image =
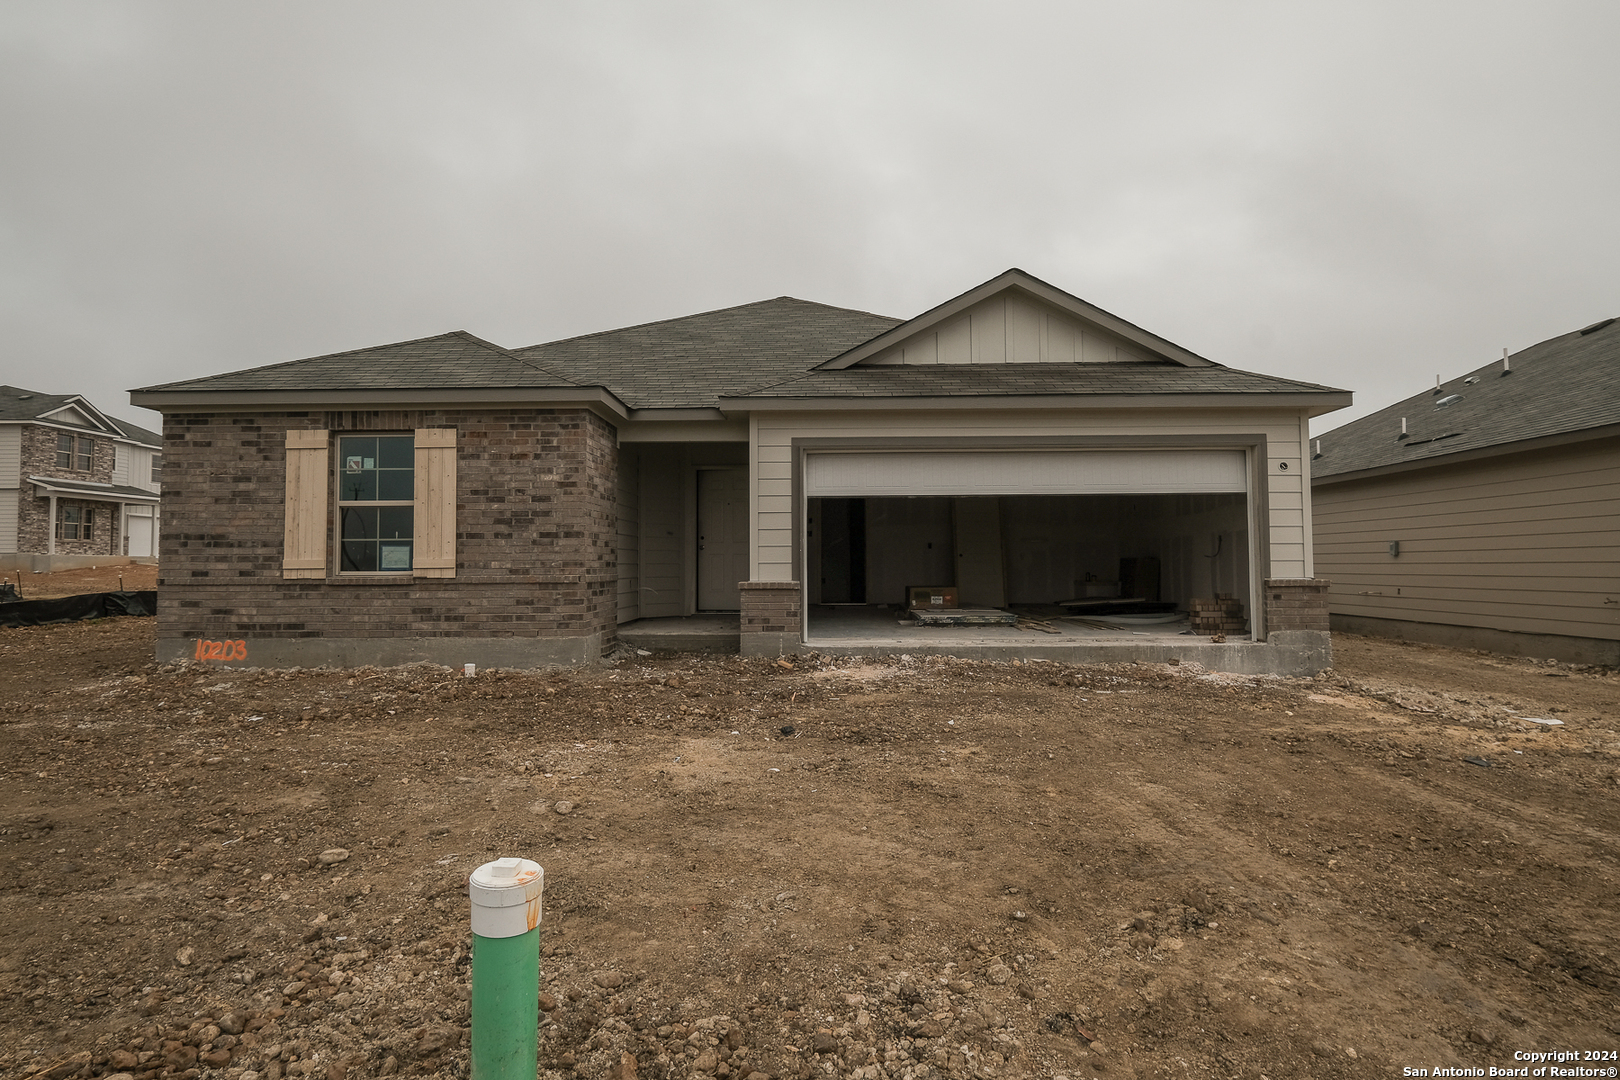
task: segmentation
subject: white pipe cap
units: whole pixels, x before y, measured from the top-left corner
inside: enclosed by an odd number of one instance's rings
[[[543,869],[535,862],[521,858],[507,857],[482,865],[469,876],[469,892],[472,908],[472,931],[479,936],[493,938],[518,936],[536,928],[540,924],[543,887]]]

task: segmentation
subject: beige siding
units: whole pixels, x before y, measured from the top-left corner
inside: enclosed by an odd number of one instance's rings
[[[640,454],[632,447],[621,447],[616,504],[617,526],[617,622],[624,623],[641,617],[640,578]]]
[[[1568,447],[1365,480],[1319,485],[1313,493],[1317,571],[1333,581],[1329,609],[1334,614],[1613,640],[1620,637],[1620,604],[1608,601],[1620,600],[1620,439]],[[1399,542],[1399,555],[1390,555],[1390,543]]]
[[[1268,446],[1267,476],[1270,490],[1286,496],[1270,509],[1269,536],[1273,543],[1270,565],[1255,568],[1259,577],[1308,577],[1310,529],[1304,514],[1301,473],[1303,420],[1296,411],[1256,410],[1100,410],[1085,412],[905,412],[833,415],[809,413],[757,416],[753,422],[755,502],[753,522],[752,580],[795,580],[792,528],[777,509],[783,496],[791,497],[792,439],[801,438],[951,437],[965,439],[1017,436],[1112,436],[1151,440],[1157,436],[1213,436],[1264,433]]]
[[[1058,362],[1073,363],[1148,361],[1147,352],[1114,334],[1018,296],[1002,294],[987,299],[936,330],[919,334],[863,362],[869,365],[982,364]]]

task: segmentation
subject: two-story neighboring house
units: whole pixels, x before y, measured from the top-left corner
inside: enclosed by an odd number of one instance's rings
[[[161,436],[104,414],[79,395],[54,395],[0,385],[0,566],[38,570],[58,569],[115,557],[155,561],[160,497]]]

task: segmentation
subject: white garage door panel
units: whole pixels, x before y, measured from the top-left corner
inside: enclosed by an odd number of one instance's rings
[[[866,497],[912,495],[1006,495],[1216,492],[1245,492],[1248,484],[1243,450],[1066,450],[1062,451],[911,451],[887,453],[811,453],[806,458],[806,496],[811,497]]]

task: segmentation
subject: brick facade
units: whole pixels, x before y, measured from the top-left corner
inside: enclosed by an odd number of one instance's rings
[[[1329,632],[1328,593],[1330,583],[1329,579],[1265,579],[1264,590],[1268,633],[1296,631],[1318,631],[1324,633]]]
[[[800,583],[791,581],[781,582],[745,581],[740,583],[740,650],[743,655],[778,655],[800,651],[801,646],[801,620],[802,608]]]
[[[19,493],[17,551],[41,553],[48,551],[53,527],[50,497],[36,494],[25,478],[31,475],[111,484],[113,478],[115,447],[112,441],[104,437],[90,436],[93,443],[92,469],[88,472],[58,467],[56,463],[57,441],[63,430],[44,426],[26,425],[21,429],[20,463],[21,481]],[[54,552],[60,555],[121,555],[125,554],[118,503],[57,497],[58,514],[63,506],[74,506],[92,511],[93,519],[88,538],[56,540]]]
[[[455,665],[526,666],[596,659],[614,641],[616,558],[614,502],[617,459],[615,429],[594,414],[577,407],[276,413],[263,415],[174,414],[166,417],[158,658],[192,656],[197,640],[245,640],[248,666],[396,663],[424,660]],[[290,580],[282,578],[287,429],[325,429],[334,435],[448,427],[457,430],[456,576],[451,578],[329,576]]]

